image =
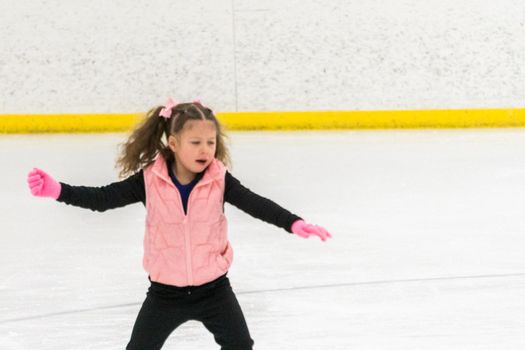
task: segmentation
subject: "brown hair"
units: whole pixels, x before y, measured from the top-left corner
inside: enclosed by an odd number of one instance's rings
[[[212,110],[197,102],[191,103],[181,103],[172,108],[171,113],[171,117],[167,119],[158,115],[165,106],[159,106],[154,108],[147,112],[143,120],[132,132],[127,141],[120,145],[122,150],[115,166],[120,169],[119,174],[121,179],[136,172],[153,162],[159,153],[163,155],[166,160],[174,160],[173,152],[167,145],[167,140],[170,135],[177,135],[183,128],[186,122],[190,120],[208,120],[214,123],[217,131],[216,150],[215,157],[229,167],[231,165],[231,161],[227,147],[225,142],[226,136],[223,132],[219,122]],[[162,139],[164,135],[166,142]]]

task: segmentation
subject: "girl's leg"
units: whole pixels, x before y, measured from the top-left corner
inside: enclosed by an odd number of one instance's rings
[[[126,348],[128,350],[157,350],[161,348],[168,337],[175,329],[187,320],[185,313],[173,304],[166,302],[150,291],[145,300],[135,322],[130,340]]]
[[[201,304],[199,321],[203,322],[204,326],[213,334],[216,342],[220,345],[222,350],[251,350],[254,343],[250,336],[248,328],[242,311],[235,295],[231,288],[227,277],[224,283],[220,283],[221,285],[214,289],[209,295],[206,302]]]

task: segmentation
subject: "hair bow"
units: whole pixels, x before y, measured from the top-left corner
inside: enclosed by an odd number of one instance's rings
[[[160,118],[161,117],[165,117],[163,118],[168,119],[171,117],[172,109],[179,104],[179,103],[171,98],[168,98],[168,99],[165,105],[161,110],[159,113]]]

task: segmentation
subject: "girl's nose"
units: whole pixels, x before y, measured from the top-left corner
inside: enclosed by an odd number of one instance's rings
[[[202,154],[206,154],[211,152],[212,148],[212,147],[208,145],[203,145],[205,146],[201,147],[200,152]]]

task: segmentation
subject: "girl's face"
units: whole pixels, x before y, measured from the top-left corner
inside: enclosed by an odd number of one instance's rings
[[[186,174],[176,174],[179,175],[193,175],[201,172],[205,170],[215,157],[217,133],[214,122],[207,120],[188,120],[184,125],[183,129],[179,132],[177,136],[170,135],[168,141],[169,147],[174,153],[176,161],[176,168],[177,172],[183,172]]]

